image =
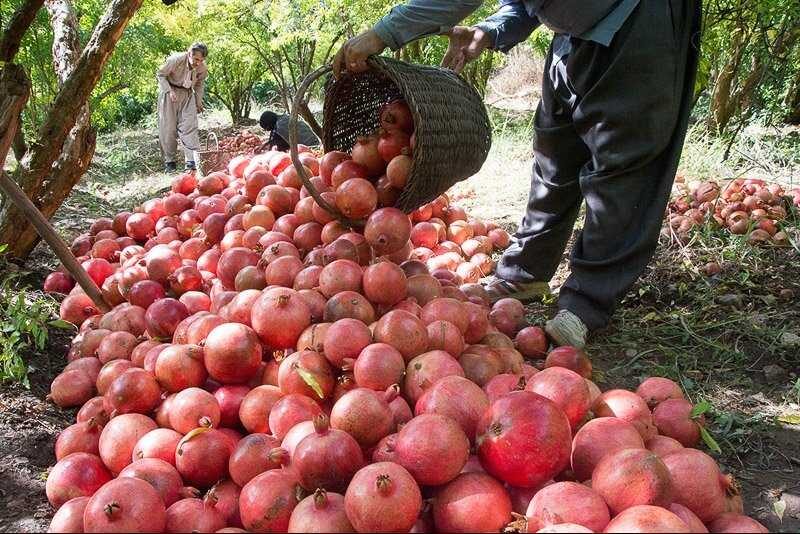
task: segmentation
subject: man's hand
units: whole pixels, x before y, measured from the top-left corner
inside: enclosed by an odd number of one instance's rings
[[[198,104],[197,105],[197,111],[198,113],[202,113],[204,111],[204,107],[202,103]]]
[[[335,76],[339,77],[343,69],[354,73],[365,72],[368,68],[366,61],[369,56],[379,54],[386,48],[386,45],[373,30],[369,30],[359,35],[348,40],[337,53],[333,61],[333,71]]]
[[[177,96],[174,90],[170,90],[168,94],[170,101],[174,103],[177,101]]]
[[[467,63],[477,58],[484,50],[492,45],[491,35],[476,27],[455,26],[447,35],[449,39],[449,43],[448,48],[442,61],[442,66],[450,69],[459,74]]]

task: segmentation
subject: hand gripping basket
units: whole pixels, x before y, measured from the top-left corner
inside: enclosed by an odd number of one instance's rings
[[[336,150],[349,152],[358,137],[371,134],[379,127],[379,111],[385,104],[399,98],[404,98],[413,116],[415,128],[415,145],[409,179],[396,204],[396,208],[409,212],[434,199],[453,185],[477,173],[487,156],[491,145],[491,128],[482,99],[470,84],[448,69],[417,65],[383,57],[373,57],[368,60],[371,69],[361,74],[343,73],[339,79],[329,76],[326,83],[323,116],[323,142],[325,152]],[[297,156],[297,109],[311,83],[331,70],[327,65],[307,75],[296,94],[290,120],[290,148],[293,162],[306,187],[318,203],[345,223],[352,225],[357,221],[348,221],[314,191]]]

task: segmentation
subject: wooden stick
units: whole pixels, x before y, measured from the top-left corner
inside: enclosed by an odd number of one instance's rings
[[[58,235],[54,229],[23,191],[4,171],[0,171],[0,188],[3,192],[29,220],[34,226],[39,234],[51,248],[66,269],[102,312],[108,312],[111,308],[104,298],[99,288],[78,262],[67,245]]]

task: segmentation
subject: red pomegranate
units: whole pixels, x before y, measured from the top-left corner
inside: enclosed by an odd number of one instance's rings
[[[374,343],[365,347],[358,356],[353,366],[354,378],[359,387],[380,391],[384,391],[393,384],[399,384],[404,376],[406,366],[402,356],[396,349],[386,343]]]
[[[649,439],[657,433],[652,421],[652,416],[648,407],[644,400],[636,394],[626,390],[616,389],[602,393],[591,408],[596,417],[616,417],[628,421],[636,427],[644,440]]]
[[[295,291],[287,288],[275,288],[269,290],[265,290],[253,306],[251,318],[253,328],[265,344],[273,349],[290,348],[295,346],[300,335],[311,322],[311,313],[305,302]]]
[[[559,482],[547,486],[541,489],[534,495],[527,508],[526,515],[529,531],[534,531],[557,523],[568,523],[581,525],[594,532],[601,532],[610,520],[610,516],[608,507],[603,499],[596,491],[581,484],[573,482]]]
[[[529,391],[514,391],[494,402],[479,421],[476,430],[476,444],[481,463],[488,473],[514,486],[525,487],[537,486],[550,479],[563,470],[569,463],[571,433],[568,420],[562,411],[550,400]]]
[[[524,328],[518,332],[514,340],[516,348],[522,353],[524,357],[534,359],[544,357],[548,346],[548,341],[543,328],[533,326]]]
[[[355,359],[372,341],[372,334],[367,326],[361,320],[350,318],[343,318],[332,323],[325,333],[324,342],[324,356],[334,367],[341,367],[346,358]]]
[[[209,333],[205,343],[204,354],[204,362],[209,375],[214,379],[224,384],[247,383],[258,369],[262,359],[262,349],[256,332],[246,325],[235,323],[227,323],[218,326]]]
[[[147,532],[158,533],[163,532],[166,524],[166,517],[164,504],[156,490],[148,483],[137,478],[124,477],[111,481],[97,491],[88,501],[84,513],[84,532]]]
[[[266,433],[270,432],[269,420],[268,415],[277,401],[284,395],[277,386],[269,385],[262,385],[251,390],[243,399],[239,411],[239,417],[245,429],[251,433]]]
[[[535,375],[528,381],[525,389],[541,395],[555,402],[566,414],[572,428],[575,429],[584,419],[588,412],[590,404],[589,392],[584,378],[575,372],[561,367],[551,367],[543,370]]]
[[[408,470],[420,485],[433,486],[445,484],[454,479],[461,471],[469,456],[469,440],[457,422],[449,417],[433,413],[423,413],[412,419],[399,431],[395,444],[396,461]]]
[[[422,506],[422,498],[419,488],[410,473],[400,465],[390,462],[379,462],[364,467],[356,474],[348,487],[345,497],[345,510],[352,525],[359,532],[408,532],[416,521]]]
[[[111,480],[112,476],[103,464],[100,458],[96,455],[84,452],[76,452],[66,456],[56,463],[48,475],[45,487],[48,500],[53,507],[57,509],[72,498],[84,496],[88,497],[94,494],[98,489]]]
[[[175,463],[175,450],[182,435],[171,429],[165,428],[156,428],[143,435],[136,443],[132,452],[132,461],[135,462],[142,459],[154,458],[162,460],[172,465]]]
[[[249,532],[287,532],[290,518],[300,499],[299,486],[295,475],[291,470],[283,469],[275,469],[264,472],[251,480],[242,488],[239,499],[240,514],[243,525]]]
[[[612,514],[616,515],[631,507],[639,505],[650,505],[666,507],[672,502],[674,493],[673,483],[667,468],[659,457],[646,449],[635,448],[618,450],[605,456],[596,467],[592,474],[592,488],[606,501]]]
[[[231,452],[231,445],[228,437],[220,431],[209,428],[199,427],[186,434],[178,444],[175,454],[175,466],[185,482],[199,488],[206,488],[211,486],[226,475],[228,471],[228,463]]]
[[[333,370],[325,357],[312,350],[304,350],[293,353],[281,361],[278,373],[278,384],[281,390],[287,394],[296,393],[320,400],[328,398],[333,392],[335,381]]]
[[[117,416],[110,420],[108,424],[104,427],[99,440],[99,452],[103,462],[113,474],[117,474],[132,462],[133,450],[140,438],[156,428],[156,423],[146,415],[132,413]]]
[[[701,451],[690,448],[685,448],[678,451],[665,455],[663,461],[670,473],[675,490],[674,501],[688,508],[702,521],[707,524],[726,511],[728,498],[738,492],[732,479],[723,475],[714,459]]]
[[[355,388],[344,394],[334,405],[331,411],[330,422],[331,427],[338,430],[342,430],[353,436],[362,447],[368,448],[373,446],[384,437],[395,430],[394,418],[389,404],[397,395],[398,391],[395,385],[384,392],[378,392],[363,388]]]
[[[507,491],[497,480],[484,473],[465,473],[460,475],[441,489],[434,497],[432,511],[436,529],[441,532],[500,532],[511,520],[512,505]]]
[[[701,427],[704,423],[704,416],[693,418],[691,414],[694,405],[682,398],[670,398],[659,403],[653,411],[653,421],[661,435],[674,438],[685,447],[694,447],[700,440],[700,433]]]
[[[644,448],[644,444],[640,435],[634,426],[627,421],[613,417],[599,417],[588,422],[576,432],[572,445],[571,461],[572,469],[577,479],[582,481],[590,478],[595,468],[603,458],[612,453],[620,450],[634,448]]]
[[[287,432],[295,425],[300,422],[307,420],[311,420],[322,412],[320,406],[312,398],[298,394],[289,394],[282,397],[274,403],[269,413],[269,428],[278,439],[283,439]]]
[[[292,455],[292,466],[298,477],[300,484],[309,491],[313,488],[321,488],[331,491],[344,491],[353,476],[364,464],[364,458],[358,442],[345,431],[330,428],[327,415],[321,414],[314,418],[313,422],[315,431],[304,438],[296,447]]]
[[[123,373],[113,381],[106,393],[105,397],[112,412],[112,417],[118,414],[133,413],[139,413],[146,414],[151,412],[160,402],[161,389],[153,374],[143,369],[133,368]]]
[[[381,317],[374,329],[374,341],[390,344],[399,351],[407,362],[427,349],[429,342],[426,326],[419,318],[409,312],[401,310],[393,310]]]
[[[679,386],[673,381],[667,378],[659,377],[649,377],[640,384],[636,391],[637,395],[643,398],[649,407],[653,409],[660,403],[668,399],[684,399],[683,393]]]
[[[355,531],[346,514],[343,495],[336,493],[330,493],[322,489],[316,489],[314,493],[299,502],[293,511],[289,521],[288,532],[327,533],[346,533]]]
[[[475,440],[475,429],[476,425],[490,404],[486,395],[476,384],[461,376],[453,375],[441,378],[433,383],[418,400],[415,407],[415,415],[430,413],[442,415],[452,419],[457,423],[471,442]]]
[[[390,254],[399,250],[408,242],[411,232],[411,222],[407,215],[395,208],[387,207],[376,210],[370,215],[364,228],[364,236],[377,255],[383,255]]]
[[[218,427],[221,415],[219,405],[215,397],[207,391],[196,387],[190,387],[177,393],[170,405],[169,420],[171,427],[182,434],[186,434],[198,427]]]
[[[605,528],[604,533],[644,533],[651,532],[674,533],[686,533],[691,532],[685,523],[673,513],[659,506],[639,505],[627,509],[612,519]]]
[[[119,477],[123,478],[127,477],[139,479],[149,483],[159,494],[166,507],[169,506],[179,499],[181,491],[183,487],[183,482],[179,473],[172,464],[156,458],[148,458],[135,461],[120,472]]]
[[[402,269],[395,263],[387,261],[380,261],[364,269],[362,281],[363,291],[365,295],[373,304],[380,305],[392,306],[402,300],[406,297],[406,276]]]
[[[83,519],[84,512],[90,497],[83,496],[70,499],[59,508],[54,515],[49,525],[48,532],[56,532],[67,533],[69,532],[82,533],[84,524]]]
[[[289,461],[289,453],[280,447],[280,441],[273,436],[260,433],[255,433],[246,436],[239,441],[229,458],[228,469],[231,478],[238,486],[243,486],[257,475],[271,469],[278,469]]]

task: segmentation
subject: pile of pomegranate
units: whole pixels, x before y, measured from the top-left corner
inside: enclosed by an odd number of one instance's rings
[[[788,235],[780,229],[782,221],[786,219],[792,203],[800,208],[800,188],[795,188],[789,196],[780,184],[771,184],[759,179],[747,179],[739,178],[728,182],[722,190],[717,182],[695,180],[687,182],[681,174],[676,179],[676,194],[668,207],[668,219],[671,227],[679,237],[686,237],[692,228],[709,222],[721,228],[726,228],[733,234],[747,236],[747,241],[752,244],[767,244],[784,245],[788,244]]]
[[[64,293],[60,317],[78,326],[64,371],[53,380],[49,398],[62,408],[79,407],[75,423],[59,434],[45,492],[55,510],[51,532],[497,532],[509,525],[530,532],[765,532],[760,524],[744,515],[735,483],[711,457],[697,449],[702,422],[675,383],[665,378],[647,378],[635,392],[615,389],[602,393],[591,379],[592,365],[585,352],[571,347],[550,348],[542,328],[527,325],[523,304],[510,298],[491,304],[477,278],[493,269],[491,253],[508,245],[508,234],[489,223],[471,218],[444,196],[408,215],[390,206],[407,178],[414,136],[407,108],[396,102],[383,110],[383,128],[377,135],[359,140],[350,155],[333,151],[319,158],[306,149],[300,157],[325,200],[353,219],[367,219],[362,230],[347,229],[308,196],[286,154],[272,153],[233,159],[227,173],[177,176],[167,196],[147,201],[134,212],[97,220],[72,248],[113,309],[105,314],[60,269],[46,278],[45,289]]]
[[[262,145],[263,141],[260,137],[253,133],[245,130],[235,135],[226,136],[219,141],[219,149],[231,155],[251,155],[256,152],[258,148]]]

